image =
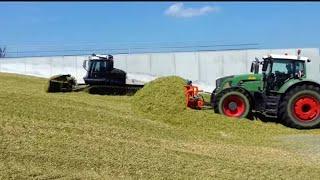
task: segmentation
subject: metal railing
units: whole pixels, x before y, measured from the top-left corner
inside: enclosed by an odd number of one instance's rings
[[[129,54],[146,53],[177,52],[214,51],[231,50],[254,49],[259,49],[260,43],[224,43],[202,42],[185,42],[163,43],[145,43],[135,43],[127,44],[129,43],[107,44],[80,44],[54,45],[43,44],[15,45],[6,45],[7,49],[5,57],[9,58],[22,57],[28,57],[51,56],[75,56],[88,55],[93,53],[110,54]]]

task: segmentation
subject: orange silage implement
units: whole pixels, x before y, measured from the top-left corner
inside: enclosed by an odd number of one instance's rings
[[[202,92],[202,90],[199,90],[197,86],[193,86],[191,81],[188,81],[187,85],[183,86],[185,87],[184,94],[185,92],[186,103],[187,107],[189,107],[193,109],[196,109],[201,110],[204,104],[204,100],[202,96],[198,94],[200,93],[198,92]]]

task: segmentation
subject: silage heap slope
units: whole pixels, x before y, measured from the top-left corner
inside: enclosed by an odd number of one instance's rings
[[[307,134],[319,135],[319,130],[307,131],[299,131],[291,129],[272,123],[262,123],[258,121],[236,120],[227,118],[214,114],[212,110],[200,111],[185,109],[184,102],[175,108],[165,112],[149,109],[155,116],[144,116],[148,113],[137,114],[132,108],[132,103],[137,97],[121,96],[109,96],[91,95],[84,92],[74,93],[56,93],[50,94],[45,92],[47,79],[0,73],[0,179],[115,179],[119,178],[136,179],[315,179],[319,177],[319,159],[310,159],[311,153],[304,153],[288,150],[287,145],[272,138],[276,136]],[[178,114],[178,116],[161,116],[167,113]],[[180,95],[182,101],[183,86]],[[161,108],[167,102],[162,102]],[[301,149],[301,144],[295,144]]]
[[[177,115],[182,112],[186,110],[185,102],[184,89],[184,85],[186,85],[186,80],[177,76],[169,76],[167,77],[162,77],[152,81],[148,83],[140,90],[134,95],[133,102],[134,108],[139,111],[150,114],[154,115],[163,116],[163,115],[172,116]]]

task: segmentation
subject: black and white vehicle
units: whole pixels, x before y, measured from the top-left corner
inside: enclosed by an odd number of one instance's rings
[[[135,92],[143,87],[143,84],[127,84],[127,73],[120,69],[114,68],[114,60],[112,55],[100,55],[92,54],[88,59],[83,62],[83,68],[87,71],[86,76],[82,79],[84,79],[85,84],[77,84],[75,78],[70,75],[59,75],[51,77],[49,81],[49,85],[48,92],[65,92],[76,91],[80,90],[87,88],[90,93],[107,94],[125,94]]]

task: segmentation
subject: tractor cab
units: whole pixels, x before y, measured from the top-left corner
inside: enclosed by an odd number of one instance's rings
[[[83,67],[87,72],[86,76],[84,78],[85,83],[91,85],[124,85],[126,82],[126,72],[123,71],[119,69],[114,68],[114,64],[113,57],[112,55],[100,55],[92,54],[89,58],[89,59],[84,61],[83,63]]]
[[[271,91],[277,91],[287,82],[292,79],[305,79],[306,77],[306,67],[305,63],[311,61],[306,57],[297,56],[279,55],[275,55],[271,54],[271,55],[263,57],[262,69],[263,81],[265,89]]]
[[[111,71],[114,67],[113,56],[111,55],[101,55],[91,54],[93,55],[89,56],[89,60],[85,60],[83,63],[83,67],[87,72],[87,78],[100,78],[104,77],[107,71]]]
[[[272,54],[263,57],[263,61],[261,61],[257,58],[252,62],[250,72],[255,74],[259,74],[260,68],[262,69],[262,77],[263,83],[262,87],[267,90],[274,91],[278,90],[288,81],[292,79],[301,79],[306,78],[306,68],[305,63],[311,61],[306,57],[299,56],[301,51],[298,50],[298,55],[294,56],[285,54],[286,55],[278,55]]]

